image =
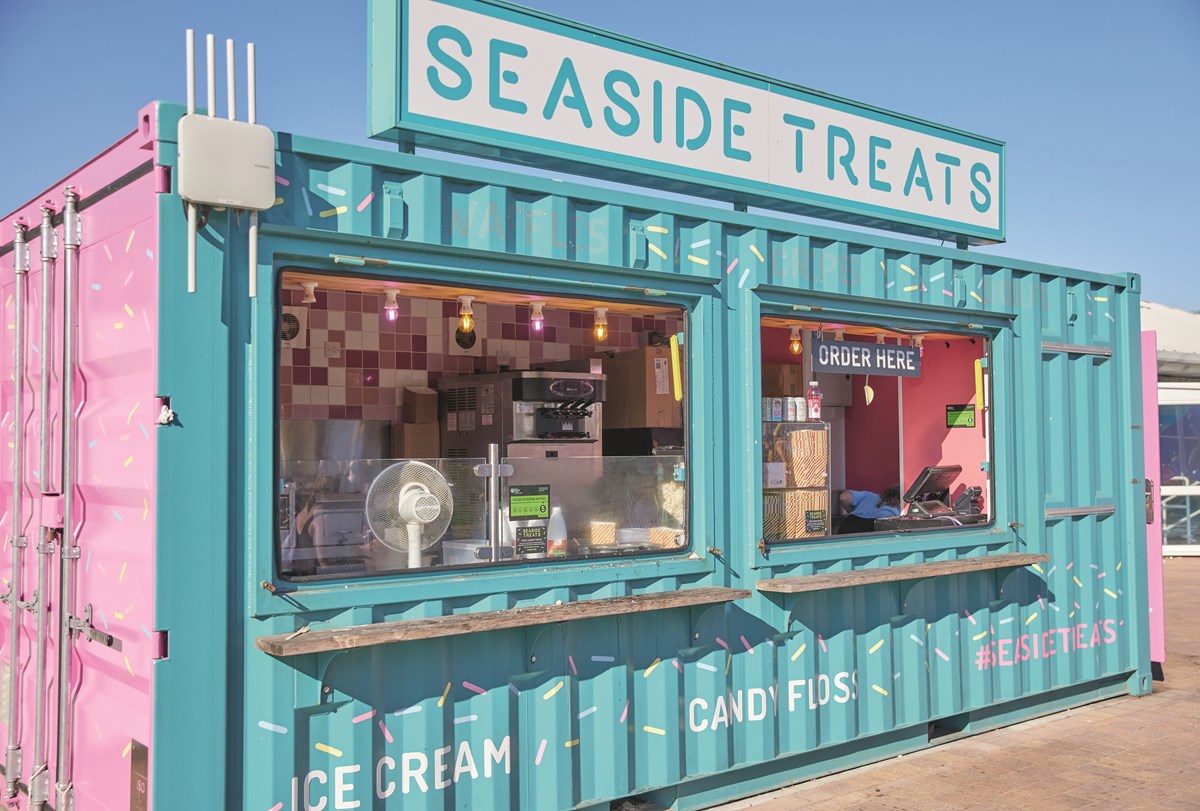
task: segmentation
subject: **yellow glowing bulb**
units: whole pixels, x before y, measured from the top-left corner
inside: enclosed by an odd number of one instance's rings
[[[460,314],[459,327],[463,332],[469,332],[473,329],[474,323],[472,315],[468,313]]]
[[[789,344],[789,350],[792,355],[800,355],[802,352],[802,344],[800,338],[793,338]]]
[[[608,332],[606,324],[596,324],[594,331],[595,338],[600,341],[606,340]]]

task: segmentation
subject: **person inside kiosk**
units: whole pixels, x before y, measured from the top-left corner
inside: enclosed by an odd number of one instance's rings
[[[879,325],[819,322],[768,316],[761,321],[762,365],[763,538],[766,543],[784,543],[847,535],[937,531],[988,523],[990,486],[990,411],[987,395],[988,341],[983,335],[904,331]]]

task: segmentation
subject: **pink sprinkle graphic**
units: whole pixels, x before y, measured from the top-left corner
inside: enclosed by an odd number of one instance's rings
[[[683,672],[683,669],[681,665],[678,661],[679,660],[673,660],[673,663],[677,670],[681,673]]]
[[[746,649],[749,654],[754,654],[753,648],[750,644],[746,639],[744,635],[740,635],[740,640]]]
[[[728,644],[721,638],[716,636],[715,641],[722,647],[728,651],[730,648]]]
[[[352,722],[356,724],[370,719],[375,716],[376,712],[375,709],[367,712],[353,718]]]
[[[619,723],[625,723],[627,717],[629,706],[629,701],[628,698],[622,713],[619,719]]]
[[[472,683],[464,681],[462,684],[463,687],[480,695],[486,694],[486,690]]]
[[[737,265],[739,261],[739,258],[734,258],[729,266],[727,267],[726,274],[730,274]]]
[[[1065,567],[1067,571],[1070,571],[1073,567],[1074,563],[1073,561],[1069,563],[1068,563],[1066,567]]]
[[[383,720],[379,720],[378,724],[385,739],[389,743],[393,743],[394,740],[390,732],[387,728]]]
[[[568,658],[569,664],[573,675],[579,675],[575,664],[572,655],[569,655]]]
[[[274,180],[280,185],[285,186],[290,186],[290,182],[286,178],[276,175]]]
[[[969,610],[964,609],[964,614],[973,625],[977,625],[977,622],[969,611]]]
[[[535,759],[535,765],[540,765],[547,745],[547,739],[542,739],[538,750]]]
[[[357,205],[356,210],[361,213],[372,201],[375,196],[373,190]]]
[[[818,641],[823,652],[827,652],[827,648],[824,640],[822,635],[818,634]]]

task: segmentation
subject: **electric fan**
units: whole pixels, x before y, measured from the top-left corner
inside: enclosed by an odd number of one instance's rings
[[[398,551],[407,551],[408,568],[420,568],[422,552],[436,545],[446,532],[453,514],[453,496],[448,482],[435,468],[422,462],[406,461],[388,466],[373,480],[367,493],[365,514],[371,532],[385,546]]]

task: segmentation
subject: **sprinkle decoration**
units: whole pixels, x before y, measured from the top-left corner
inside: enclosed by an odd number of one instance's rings
[[[1038,612],[1034,612],[1026,619],[1025,624],[1027,626],[1033,622],[1039,616]]]
[[[709,262],[708,260],[700,257],[698,257],[692,254],[688,254],[687,258],[694,263],[704,266],[708,266]]]
[[[575,664],[572,655],[569,655],[568,658],[569,665],[571,669],[573,675],[579,675]]]
[[[715,640],[719,645],[727,651],[731,648],[729,646],[721,637],[716,637]]]
[[[323,743],[318,742],[313,746],[317,750],[339,758],[343,756],[342,750],[336,748]]]
[[[318,190],[337,196],[346,196],[346,191],[340,188],[330,186],[326,184],[318,183],[317,188]]]
[[[590,715],[597,711],[597,706],[593,706],[589,708],[582,711],[577,715],[577,719],[581,719]]]
[[[1082,587],[1083,587],[1083,584],[1077,576],[1073,576],[1073,579],[1077,586]]]
[[[348,211],[348,207],[343,205],[333,208],[324,210],[319,213],[320,218],[326,218],[343,214]]]
[[[1035,563],[1031,565],[1031,569],[1032,568],[1040,574],[1043,573],[1043,570],[1039,564]]]
[[[914,292],[920,288],[916,285],[904,286],[903,291],[906,292]]]
[[[873,654],[877,652],[884,644],[884,640],[881,639],[875,643],[868,651],[869,654]]]
[[[652,734],[660,736],[665,736],[667,732],[663,729],[651,726],[643,726],[643,731]]]
[[[1107,595],[1114,599],[1117,599],[1117,594],[1110,590],[1106,588],[1104,591]]]
[[[132,746],[132,742],[127,743],[122,751],[121,757],[124,758],[128,756],[131,751]]]
[[[624,724],[627,717],[630,704],[630,701],[627,699],[626,703],[622,712],[619,719],[619,723]]]
[[[740,261],[736,258],[734,258],[725,271],[728,276]]]
[[[128,253],[131,247],[136,231],[135,229],[131,229],[125,248],[125,252]]]
[[[981,296],[974,291],[970,291],[969,294],[970,296],[978,301],[982,304],[983,300]]]
[[[660,248],[652,242],[647,242],[648,247],[663,260],[667,260],[668,258],[667,254]]]
[[[711,672],[717,672],[718,668],[715,666],[707,663],[701,662],[697,662],[697,667],[704,670]]]
[[[376,715],[376,711],[372,709],[372,710],[357,716],[352,719],[352,723],[357,724],[371,719]]]
[[[394,742],[393,737],[390,732],[386,726],[384,721],[382,719],[378,721],[378,725],[386,741],[390,744]]]
[[[560,680],[549,690],[543,695],[543,700],[548,700],[560,691],[564,687],[565,681]]]
[[[937,655],[944,661],[949,662],[950,660],[948,656],[938,648],[935,647],[934,650]]]
[[[486,694],[487,690],[469,682],[465,681],[461,684],[464,688],[476,693],[482,695]]]
[[[615,657],[611,656],[603,655],[594,655],[590,657],[592,662],[607,663],[611,663],[615,661]]]
[[[872,687],[875,691],[884,696],[888,696],[889,694],[887,690],[880,686],[876,684],[872,684]]]
[[[448,681],[443,692],[443,693],[439,699],[437,706],[440,708],[443,706],[447,697],[451,687],[451,683]]]
[[[823,635],[818,634],[818,642],[820,646],[823,653],[827,653],[827,647]]]
[[[906,264],[900,263],[900,268],[906,272],[911,275],[916,276],[916,274],[914,270]]]
[[[646,227],[647,232],[653,233],[664,234],[669,233],[669,229],[665,227],[661,226],[652,225]]]
[[[547,739],[542,739],[535,758],[535,765],[540,765],[547,745]]]
[[[756,245],[751,244],[750,249],[758,259],[761,262],[766,262],[765,258]]]
[[[656,658],[646,670],[643,674],[643,678],[648,678],[651,674],[661,662],[661,658]]]
[[[478,715],[474,714],[456,717],[455,716],[453,723],[457,725],[474,722],[478,719]]]
[[[569,740],[564,743],[565,748],[571,748],[579,745],[580,739],[576,739]]]
[[[983,631],[971,637],[973,641],[978,641],[982,639],[987,636],[988,632],[987,631]]]
[[[356,206],[356,211],[360,212],[364,211],[373,200],[375,195],[373,191],[366,195],[362,201]]]
[[[277,734],[285,735],[288,733],[288,729],[280,725],[274,724],[264,720],[259,720],[258,725],[259,727],[267,731]]]
[[[747,652],[753,655],[755,652],[753,648],[747,640],[744,635],[740,635],[740,640],[745,648]]]
[[[964,613],[967,618],[973,625],[977,625],[977,622],[969,611],[969,610],[964,609]]]

